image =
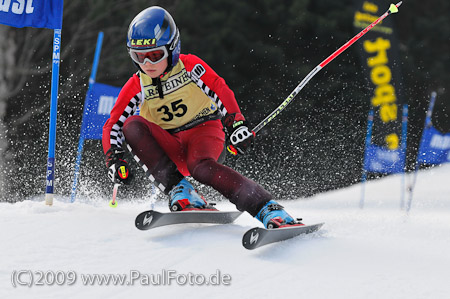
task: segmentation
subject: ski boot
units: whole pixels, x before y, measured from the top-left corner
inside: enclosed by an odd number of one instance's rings
[[[296,220],[289,215],[280,204],[273,200],[270,200],[258,213],[255,218],[262,222],[267,229],[279,228],[286,227],[294,226],[298,226],[305,225],[300,222],[301,219],[296,219]]]
[[[180,211],[199,210],[217,210],[210,205],[208,205],[204,198],[199,195],[194,188],[186,179],[182,179],[169,193],[170,198],[169,203],[169,207],[172,212]]]

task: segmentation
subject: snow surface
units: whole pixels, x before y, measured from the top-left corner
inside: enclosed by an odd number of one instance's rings
[[[321,194],[309,199],[282,202],[290,214],[303,217],[305,223],[325,222],[325,226],[317,233],[250,251],[242,248],[241,239],[245,231],[260,223],[247,214],[243,214],[233,225],[203,225],[197,224],[159,228],[149,231],[138,231],[134,226],[134,218],[141,211],[149,208],[149,201],[133,202],[120,201],[116,209],[110,208],[105,200],[68,203],[66,198],[59,198],[52,207],[45,206],[42,200],[28,200],[12,204],[0,202],[0,298],[136,298],[145,296],[149,298],[282,298],[289,295],[298,298],[450,298],[450,164],[419,172],[412,208],[409,214],[400,209],[401,175],[394,176],[367,183],[365,191],[366,197],[364,210],[359,208],[361,185]],[[175,278],[170,285],[144,285],[146,281],[137,281],[132,285],[84,285],[80,276],[90,274],[129,274],[138,272],[144,277],[165,273],[182,281],[191,273],[198,281],[220,271],[222,277],[231,276],[230,285],[178,285]],[[72,285],[31,286],[12,286],[12,272],[31,269],[36,281],[39,271],[75,271],[78,280]],[[232,210],[234,206],[226,201],[217,205],[222,210]],[[157,203],[156,209],[166,211],[166,203]],[[20,276],[22,282],[30,281],[28,272]]]

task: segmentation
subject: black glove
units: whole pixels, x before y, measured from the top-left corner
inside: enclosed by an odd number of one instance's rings
[[[106,165],[108,168],[108,176],[113,183],[126,184],[127,186],[131,182],[134,177],[127,163],[123,158],[125,151],[121,148],[116,147],[108,150],[106,154]]]
[[[240,154],[243,155],[247,150],[249,148],[253,146],[255,137],[255,133],[250,131],[248,127],[248,124],[244,117],[239,113],[235,113],[231,114],[228,114],[224,117],[223,122],[225,130],[229,136],[230,144],[227,148],[230,153],[234,155]]]

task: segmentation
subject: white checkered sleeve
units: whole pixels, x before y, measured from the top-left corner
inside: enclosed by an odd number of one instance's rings
[[[122,145],[124,138],[122,131],[123,126],[127,118],[135,114],[138,107],[141,101],[141,93],[139,93],[133,97],[130,101],[125,109],[119,119],[113,126],[110,133],[110,139],[111,147],[122,147]]]

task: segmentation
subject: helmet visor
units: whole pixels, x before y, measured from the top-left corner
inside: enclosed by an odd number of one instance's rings
[[[144,64],[148,61],[152,64],[156,64],[162,61],[166,58],[168,57],[168,52],[165,46],[162,46],[157,48],[151,49],[140,50],[132,49],[129,50],[129,53],[133,61],[134,61],[139,64]]]

